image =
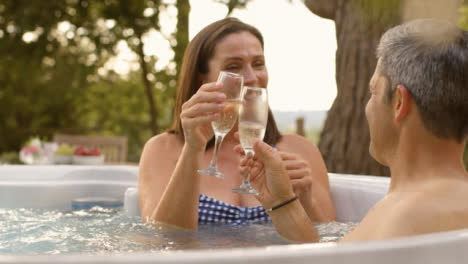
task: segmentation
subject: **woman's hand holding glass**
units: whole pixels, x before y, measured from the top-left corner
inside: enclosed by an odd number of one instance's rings
[[[180,116],[184,134],[185,144],[192,149],[199,151],[205,151],[207,142],[213,137],[213,131],[211,127],[211,122],[219,117],[221,112],[225,105],[226,95],[221,92],[221,84],[214,83],[207,83],[202,85],[195,95],[192,96],[188,101],[183,104]]]
[[[222,84],[221,88],[226,97],[225,103],[219,107],[219,116],[211,122],[215,137],[215,144],[212,158],[209,167],[202,170],[198,170],[198,173],[206,175],[215,176],[219,178],[225,178],[224,174],[218,171],[217,166],[217,154],[220,147],[225,136],[232,128],[237,121],[238,111],[238,106],[240,101],[240,97],[243,86],[243,78],[241,75],[233,73],[220,71],[217,83]]]
[[[305,198],[308,196],[313,184],[312,175],[312,171],[309,164],[298,155],[291,153],[277,151],[273,149],[277,154],[279,158],[278,161],[284,167],[285,171],[289,178],[289,181],[293,189],[294,194],[300,199]],[[258,160],[257,156],[246,156],[244,151],[241,145],[237,145],[234,150],[243,156],[240,161],[240,172],[244,175],[250,174],[250,178],[253,185],[256,189],[258,184],[260,184],[259,191],[261,192],[260,196],[271,196],[268,191],[262,194],[261,189],[270,190],[261,184],[266,184],[264,164]],[[268,200],[272,198],[264,198],[264,200]]]
[[[304,196],[308,196],[313,184],[312,170],[309,163],[296,154],[284,152],[279,151],[280,156],[289,176],[295,194],[300,198],[307,198]]]
[[[292,189],[291,181],[289,178],[288,173],[281,157],[280,153],[260,140],[254,143],[255,156],[242,156],[240,163],[240,174],[250,174],[250,181],[252,185],[258,192],[257,198],[265,208],[269,208],[291,198],[295,195]],[[235,151],[242,155],[245,153],[240,145],[235,147]]]
[[[264,137],[268,119],[268,103],[267,92],[266,88],[250,87],[245,86],[243,91],[241,105],[239,111],[239,138],[242,147],[246,155],[254,156],[255,152],[253,149],[253,144],[255,140],[263,140]],[[247,177],[239,187],[231,190],[235,193],[258,195],[258,193],[250,184],[250,174],[247,172]]]

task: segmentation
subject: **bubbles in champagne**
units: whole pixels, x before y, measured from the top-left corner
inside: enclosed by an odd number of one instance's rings
[[[261,123],[247,121],[243,121],[239,123],[239,136],[241,144],[244,149],[250,149],[253,147],[253,143],[255,139],[263,140],[263,139],[265,132],[265,127],[266,126]]]
[[[220,116],[217,120],[212,122],[212,126],[215,133],[221,133],[225,134],[229,132],[231,130],[235,123],[237,119],[238,115],[238,108],[240,103],[239,99],[230,99],[232,100],[227,100],[225,103],[225,107],[223,110],[220,114]]]

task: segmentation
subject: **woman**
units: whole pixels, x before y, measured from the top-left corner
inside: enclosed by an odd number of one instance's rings
[[[231,188],[239,186],[243,178],[239,171],[239,157],[232,148],[239,142],[235,139],[236,125],[225,137],[218,154],[218,169],[226,175],[225,179],[197,174],[198,169],[208,167],[213,151],[213,131],[210,122],[219,117],[219,113],[224,106],[225,97],[216,81],[220,71],[228,71],[243,75],[245,86],[267,87],[268,77],[263,50],[263,37],[257,29],[234,18],[227,18],[211,24],[198,33],[189,44],[185,52],[179,79],[173,125],[170,131],[153,137],[146,143],[140,160],[139,177],[139,204],[142,216],[145,221],[155,221],[197,231],[197,224],[215,222],[240,223],[248,221],[261,221],[269,218],[254,196],[231,193]],[[280,152],[294,186],[294,190],[312,221],[328,221],[336,219],[330,195],[327,172],[320,153],[312,143],[297,135],[280,135],[270,110],[267,128],[264,141],[277,148]]]

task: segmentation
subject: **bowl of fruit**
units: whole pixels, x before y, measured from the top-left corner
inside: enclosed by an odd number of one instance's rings
[[[72,159],[74,154],[75,148],[67,144],[60,144],[57,148],[53,156],[53,160],[54,164],[72,164]]]
[[[73,164],[84,165],[102,165],[104,162],[104,156],[101,152],[99,148],[96,147],[88,148],[82,146],[78,146],[75,150],[73,157]]]

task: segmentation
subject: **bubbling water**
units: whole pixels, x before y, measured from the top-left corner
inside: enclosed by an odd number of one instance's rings
[[[157,252],[171,250],[194,249],[207,249],[261,247],[291,243],[278,235],[271,222],[263,223],[252,223],[238,226],[226,225],[199,225],[199,232],[189,231],[169,231],[151,224],[143,224],[140,217],[129,217],[117,209],[108,209],[95,207],[89,210],[85,210],[66,212],[37,209],[0,209],[0,255],[28,255],[57,254],[62,255],[79,253],[96,255],[114,253],[149,252]],[[316,226],[324,242],[337,240],[356,225],[352,223],[328,223],[316,225]]]

